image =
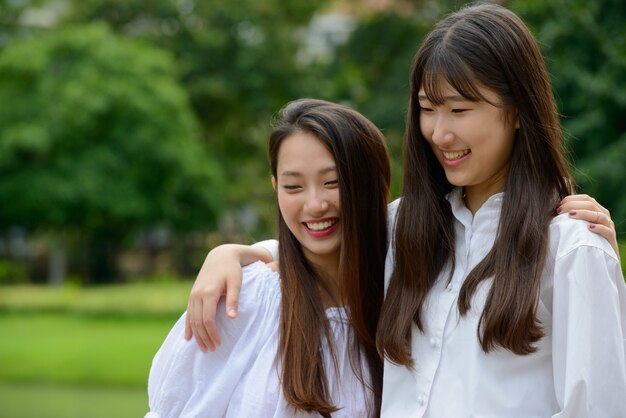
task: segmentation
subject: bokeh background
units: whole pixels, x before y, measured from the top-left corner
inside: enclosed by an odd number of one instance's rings
[[[465,3],[451,0],[203,0],[0,0],[0,417],[137,417],[147,410],[146,382],[151,359],[174,321],[184,309],[191,284],[208,250],[221,242],[251,242],[273,236],[275,211],[264,149],[273,114],[288,101],[302,97],[316,97],[351,105],[373,120],[386,134],[393,157],[393,197],[398,197],[401,175],[401,144],[407,104],[410,63],[422,37],[442,15]],[[611,211],[626,260],[626,3],[622,0],[499,0],[522,16],[538,38],[550,69],[580,191],[594,196]]]

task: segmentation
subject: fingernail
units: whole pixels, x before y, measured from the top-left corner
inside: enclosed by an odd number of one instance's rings
[[[236,315],[236,310],[232,308],[228,310],[228,315],[231,317],[235,317]]]
[[[577,212],[574,210],[570,210],[569,213],[570,216],[576,215]]]
[[[594,224],[589,224],[589,229],[595,229],[596,225]]]
[[[562,209],[562,205],[559,204],[556,208],[555,210],[557,214],[560,214]]]

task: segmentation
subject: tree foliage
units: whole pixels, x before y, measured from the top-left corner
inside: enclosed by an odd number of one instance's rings
[[[204,141],[223,164],[228,176],[227,206],[234,209],[271,195],[265,153],[272,115],[288,101],[302,96],[306,79],[317,75],[298,65],[297,58],[299,43],[298,32],[326,2],[263,0],[246,0],[231,2],[180,0],[156,0],[148,2],[141,0],[82,0],[72,2],[72,9],[65,21],[74,22],[105,21],[120,35],[144,40],[169,50],[176,58],[179,80],[189,94],[197,120],[201,124]],[[260,211],[271,212],[262,206]]]
[[[0,109],[0,199],[5,202],[0,208],[0,227],[17,225],[61,231],[79,231],[106,241],[106,237],[120,238],[142,226],[164,223],[180,228],[208,228],[215,225],[220,206],[222,182],[220,165],[206,151],[199,140],[200,129],[192,112],[186,92],[176,82],[174,61],[168,53],[140,42],[123,39],[114,35],[102,23],[85,26],[71,26],[14,41],[0,52],[0,101],[5,104]]]
[[[533,29],[540,42],[550,70],[563,122],[569,138],[568,144],[573,153],[577,181],[582,191],[595,197],[612,212],[618,231],[626,230],[626,143],[626,32],[626,3],[620,0],[602,0],[591,2],[580,0],[517,0],[511,6],[521,14]]]
[[[368,117],[385,133],[390,149],[392,158],[393,182],[392,194],[398,198],[401,178],[402,140],[404,132],[409,93],[409,78],[412,60],[418,45],[431,25],[420,17],[409,17],[390,12],[373,14],[362,19],[352,34],[348,42],[337,49],[336,56],[327,69],[327,80],[331,80],[331,100],[349,103]]]
[[[273,113],[288,101],[301,97],[316,97],[350,104],[373,120],[387,136],[394,160],[394,196],[398,195],[401,176],[401,139],[404,132],[411,61],[423,36],[442,15],[462,4],[452,0],[391,0],[382,11],[356,0],[311,2],[304,0],[245,0],[230,2],[183,0],[71,0],[60,2],[42,0],[0,0],[0,99],[4,105],[0,109],[0,198],[9,203],[0,208],[0,229],[15,224],[72,236],[87,231],[85,249],[94,246],[116,248],[138,228],[164,224],[176,231],[206,229],[230,224],[239,236],[253,240],[268,236],[275,217],[265,153]],[[626,4],[619,0],[514,0],[501,2],[522,15],[538,38],[549,66],[582,191],[593,195],[611,210],[616,223],[626,222],[626,125],[622,116],[626,108],[626,29]],[[351,12],[354,26],[346,43],[334,45],[331,54],[321,59],[306,55],[307,30],[313,19],[336,10]],[[28,12],[63,3],[51,24],[44,29],[25,23]]]

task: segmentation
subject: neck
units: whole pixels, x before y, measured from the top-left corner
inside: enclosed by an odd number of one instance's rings
[[[474,215],[491,196],[504,191],[505,179],[502,178],[490,183],[473,186],[467,186],[463,187],[463,198],[465,205],[471,212]]]

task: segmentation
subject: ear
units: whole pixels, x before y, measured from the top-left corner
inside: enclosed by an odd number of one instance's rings
[[[271,178],[272,186],[274,190],[275,192],[276,190],[277,184],[276,179],[273,175]]]

